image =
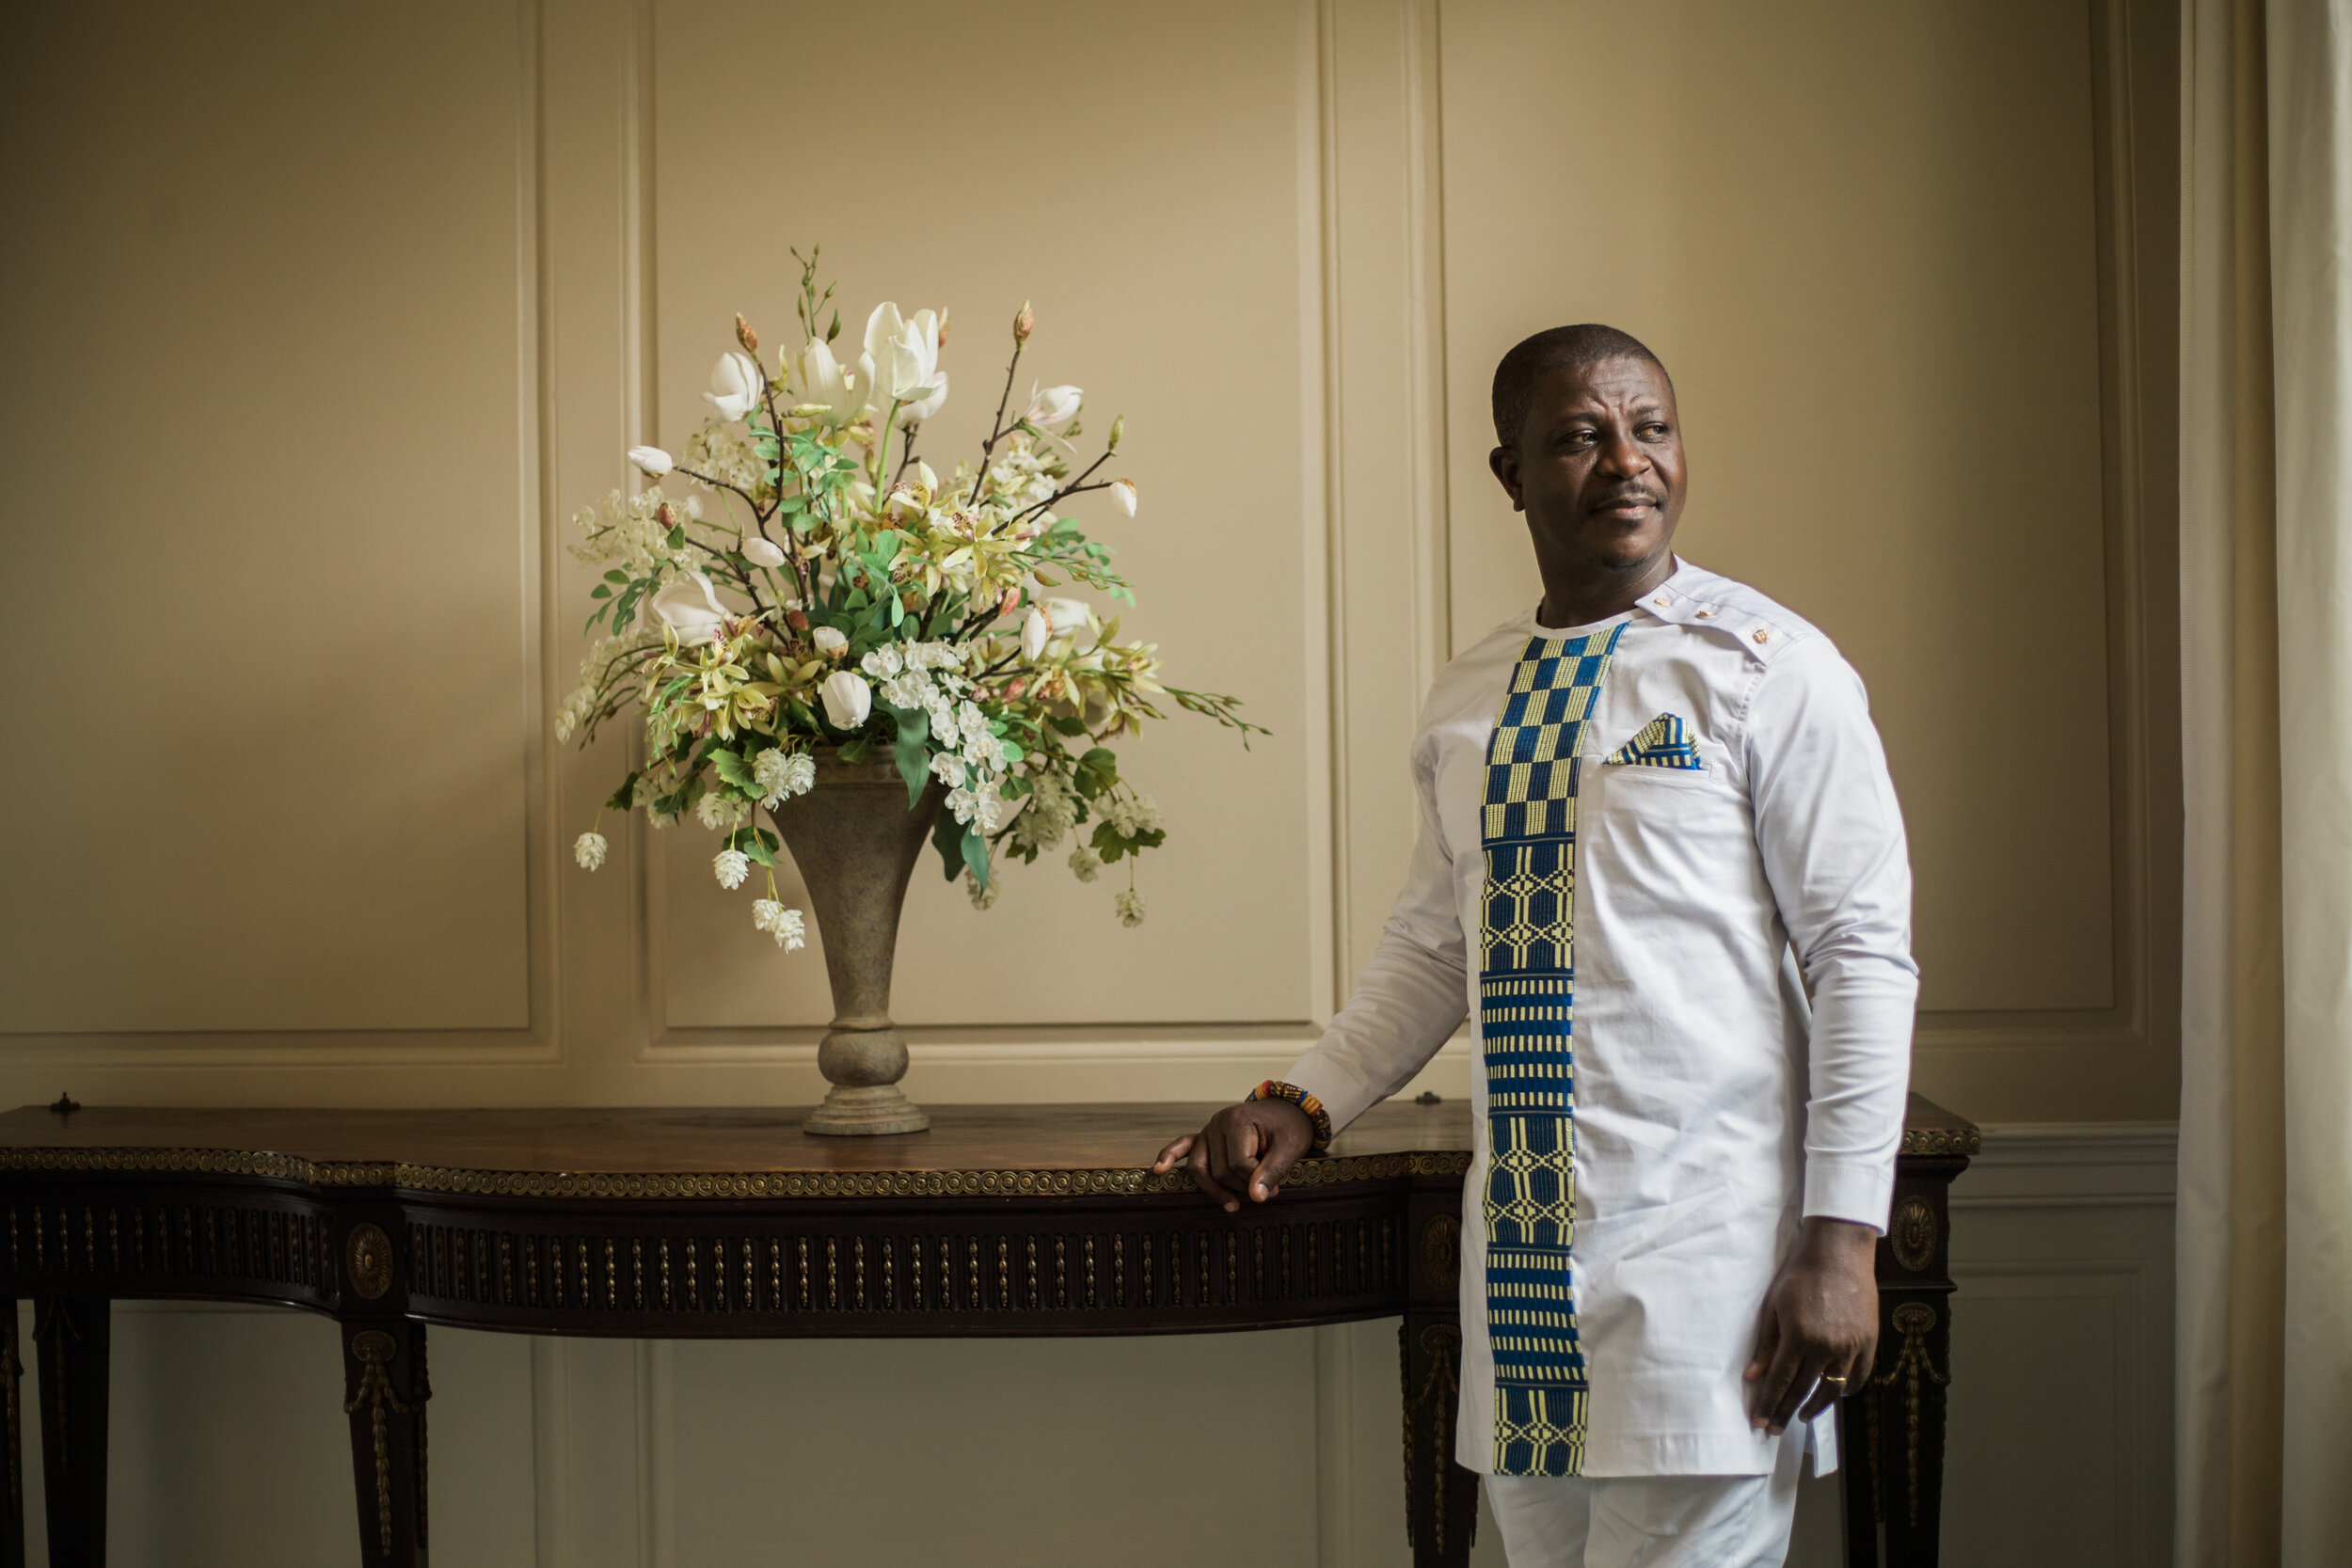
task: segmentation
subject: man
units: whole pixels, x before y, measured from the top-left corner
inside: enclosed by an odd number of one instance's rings
[[[1531,529],[1545,597],[1452,662],[1430,692],[1412,752],[1422,821],[1408,882],[1351,1001],[1290,1072],[1163,1150],[1230,1211],[1273,1198],[1288,1167],[1415,1075],[1469,1012],[1479,1021],[1472,1164],[1465,1190],[1459,1462],[1480,1472],[1514,1568],[1740,1568],[1784,1561],[1801,1459],[1812,1436],[1820,1471],[1836,1463],[1827,1406],[1867,1375],[1875,1354],[1874,1240],[1886,1220],[1905,1095],[1916,973],[1909,954],[1910,876],[1900,816],[1860,681],[1822,634],[1757,593],[1672,556],[1687,484],[1673,386],[1653,354],[1624,332],[1583,325],[1542,332],[1513,348],[1495,372],[1493,471]]]

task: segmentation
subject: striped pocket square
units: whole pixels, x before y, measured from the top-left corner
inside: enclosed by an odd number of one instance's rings
[[[1607,764],[1646,767],[1686,770],[1702,770],[1707,767],[1694,743],[1686,736],[1681,719],[1670,713],[1661,713],[1605,760]]]

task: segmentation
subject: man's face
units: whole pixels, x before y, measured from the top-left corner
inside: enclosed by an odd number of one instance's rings
[[[1659,559],[1668,551],[1686,499],[1685,466],[1672,386],[1658,366],[1639,358],[1616,358],[1581,367],[1558,367],[1541,373],[1517,447],[1496,447],[1489,463],[1518,510],[1525,512],[1540,562],[1575,570],[1624,571]]]

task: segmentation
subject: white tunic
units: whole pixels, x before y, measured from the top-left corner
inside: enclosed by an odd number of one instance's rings
[[[1905,1101],[1917,973],[1909,952],[1911,880],[1900,815],[1860,679],[1822,633],[1747,587],[1679,562],[1674,576],[1629,614],[1582,742],[1574,916],[1574,1290],[1590,1386],[1584,1475],[1757,1475],[1772,1471],[1780,1442],[1752,1429],[1743,1380],[1764,1295],[1805,1215],[1885,1226]],[[1513,671],[1532,635],[1572,636],[1594,628],[1541,628],[1528,610],[1449,664],[1425,704],[1411,755],[1422,820],[1408,880],[1353,997],[1288,1079],[1321,1101],[1337,1130],[1406,1084],[1476,1007],[1486,748]],[[1475,1200],[1465,1203],[1459,1462],[1485,1474],[1494,1465],[1492,1364],[1486,1335],[1483,1219]],[[1692,770],[1602,763],[1661,714],[1678,717],[1706,766]],[[1484,1192],[1488,1142],[1484,1072],[1473,1064],[1475,1151],[1465,1193]]]

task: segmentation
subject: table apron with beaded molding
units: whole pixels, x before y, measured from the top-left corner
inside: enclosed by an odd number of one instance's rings
[[[308,1308],[342,1323],[362,1561],[372,1568],[428,1560],[427,1324],[526,1333],[672,1338],[1096,1336],[1234,1331],[1401,1317],[1408,1530],[1417,1565],[1466,1564],[1476,1514],[1475,1477],[1452,1463],[1462,1184],[1470,1163],[1467,1106],[1380,1106],[1321,1158],[1297,1167],[1274,1203],[1226,1215],[1183,1179],[1140,1168],[1160,1138],[1199,1124],[1206,1106],[946,1107],[933,1133],[860,1141],[803,1139],[791,1112],[294,1113],[28,1109],[0,1117],[0,1204],[8,1212],[0,1363],[9,1433],[9,1519],[0,1523],[0,1568],[24,1562],[17,1299],[33,1298],[52,1568],[103,1562],[107,1303],[118,1298],[234,1300]],[[1879,1378],[1844,1403],[1855,1480],[1847,1489],[1849,1561],[1912,1563],[1932,1563],[1947,1343],[1944,1191],[1974,1149],[1974,1130],[1917,1101],[1880,1268],[1884,1304]],[[595,1150],[645,1161],[588,1170]],[[502,1134],[524,1148],[489,1159]]]

